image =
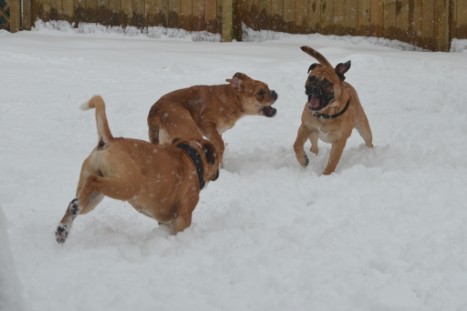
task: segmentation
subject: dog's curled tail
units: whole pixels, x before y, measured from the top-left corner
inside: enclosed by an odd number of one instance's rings
[[[114,138],[110,130],[105,112],[105,103],[102,97],[98,95],[96,95],[86,102],[82,104],[80,108],[83,110],[89,110],[95,108],[96,110],[96,120],[98,136],[98,147],[106,144]]]
[[[308,46],[302,46],[301,49],[304,52],[308,54],[314,58],[319,61],[320,64],[331,67],[332,69],[332,66],[328,60],[320,53],[312,48]]]

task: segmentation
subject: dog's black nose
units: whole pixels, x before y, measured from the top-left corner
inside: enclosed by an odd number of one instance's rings
[[[272,95],[270,96],[274,98],[274,100],[277,100],[278,96],[278,95],[273,89],[270,94]]]

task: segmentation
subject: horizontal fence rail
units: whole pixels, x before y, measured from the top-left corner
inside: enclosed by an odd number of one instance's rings
[[[296,34],[313,33],[340,35],[371,36],[395,39],[428,49],[439,51],[449,51],[452,38],[467,39],[467,0],[1,0],[9,10],[9,16],[0,10],[0,16],[8,17],[8,26],[12,32],[22,29],[30,29],[35,21],[65,20],[76,25],[81,22],[96,23],[111,26],[134,26],[140,28],[159,26],[184,29],[188,31],[205,31],[221,34],[222,41],[242,40],[242,23],[255,30],[269,30]]]

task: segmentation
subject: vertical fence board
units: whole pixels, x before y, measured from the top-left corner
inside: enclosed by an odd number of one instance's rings
[[[213,33],[217,33],[218,29],[217,20],[217,1],[215,0],[205,0],[205,14],[206,30],[209,32]]]
[[[371,36],[372,35],[371,28],[371,0],[360,0],[359,3],[359,8],[358,21],[357,32],[361,35],[367,36]]]
[[[20,2],[16,0],[12,0],[14,1],[6,1],[9,5],[10,11],[10,32],[16,32],[20,30],[21,22],[21,13]]]
[[[271,0],[258,0],[258,18],[259,28],[262,29],[271,29],[272,22],[271,21],[271,9],[272,11],[271,4]]]
[[[202,31],[206,29],[205,16],[205,11],[204,0],[194,0],[193,3],[193,12],[195,19],[194,26],[194,30],[197,31]]]
[[[307,31],[308,27],[309,16],[308,15],[308,0],[296,0],[296,12],[295,17],[296,31],[302,33]]]
[[[384,32],[384,5],[382,1],[378,0],[371,0],[371,16],[372,32],[373,36],[377,36],[379,37],[383,36]]]
[[[135,26],[139,28],[142,28],[146,26],[145,23],[145,5],[144,0],[132,0],[132,6],[131,19],[129,23],[130,25]]]
[[[234,14],[234,4],[233,0],[221,0],[222,20],[222,41],[226,42],[231,41],[232,41],[234,34],[233,22],[234,18],[233,16]]]
[[[398,39],[409,43],[411,36],[410,13],[410,0],[398,0],[396,6],[396,19],[395,23],[396,31],[396,35],[395,39]]]
[[[286,0],[275,0],[277,1],[272,1],[271,6],[271,30],[280,32],[284,31],[283,23],[284,17],[284,1],[288,1]]]
[[[31,0],[23,0],[23,8],[22,25],[22,29],[26,30],[30,30],[32,26],[32,5]]]
[[[53,20],[59,20],[63,19],[63,13],[62,0],[50,0],[50,19]]]
[[[434,20],[435,20],[434,27],[435,28],[434,33],[435,46],[430,48],[438,50],[449,50],[450,41],[449,34],[449,14],[450,6],[448,0],[438,0],[434,2],[434,13],[435,11]]]
[[[346,14],[346,1],[344,0],[334,0],[334,9],[332,13],[331,11],[332,17],[332,23],[334,24],[334,28],[333,32],[338,35],[343,35],[345,34]]]
[[[181,0],[180,3],[180,27],[186,30],[191,31],[193,30],[193,2],[190,0]]]
[[[424,0],[422,6],[422,17],[423,15],[422,24],[422,47],[427,48],[433,43],[434,31],[434,2],[439,0]]]
[[[360,10],[359,1],[357,0],[347,0],[346,3],[345,25],[345,34],[354,35],[358,34],[359,19],[359,15],[361,14]]]
[[[467,38],[467,1],[463,0],[458,0],[457,2],[456,11],[456,15],[455,34],[455,38]]]
[[[325,1],[321,1],[321,32],[325,34],[330,34],[334,33],[334,1],[330,0],[323,0]]]
[[[284,31],[293,33],[295,30],[295,17],[296,11],[295,4],[295,0],[284,0]]]
[[[321,24],[321,0],[310,0],[309,3],[308,11],[309,19],[309,31],[312,32],[320,32],[321,28],[320,26]]]
[[[395,39],[396,37],[396,33],[395,35],[396,29],[396,1],[389,1],[384,3],[384,9],[383,7],[384,16],[383,27],[385,36],[386,36],[390,39]]]
[[[74,9],[73,0],[63,0],[63,14],[68,21],[70,22],[73,20],[74,14]]]

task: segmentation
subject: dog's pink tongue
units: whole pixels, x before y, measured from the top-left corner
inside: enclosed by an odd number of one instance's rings
[[[319,99],[317,98],[311,97],[308,102],[308,106],[313,109],[318,108],[320,103]]]

